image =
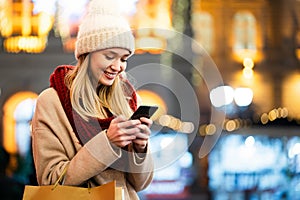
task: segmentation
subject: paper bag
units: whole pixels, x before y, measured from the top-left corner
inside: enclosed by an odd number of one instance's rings
[[[74,186],[68,186],[57,184],[58,185],[38,186],[34,186],[26,185],[24,191],[23,196],[23,200],[123,200],[122,187],[116,187],[116,182],[114,181],[97,187],[90,188],[86,188]]]

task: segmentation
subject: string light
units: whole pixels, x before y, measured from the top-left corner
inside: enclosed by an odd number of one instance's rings
[[[47,43],[47,38],[48,34],[52,27],[54,19],[50,14],[42,11],[38,12],[37,13],[33,12],[34,8],[34,3],[30,0],[24,0],[20,2],[16,2],[8,1],[4,3],[0,1],[0,26],[1,34],[4,38],[4,43],[3,41],[4,48],[7,52],[12,53],[26,52],[27,53],[39,53],[44,51],[46,47]]]

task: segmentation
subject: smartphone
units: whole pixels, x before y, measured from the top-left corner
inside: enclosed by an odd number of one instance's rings
[[[131,119],[140,119],[142,117],[150,118],[157,110],[158,108],[158,106],[141,105],[141,106],[138,107],[138,108],[133,114],[130,118]]]

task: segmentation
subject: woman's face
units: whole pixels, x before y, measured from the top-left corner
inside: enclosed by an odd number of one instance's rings
[[[120,48],[109,48],[111,49],[107,49],[96,51],[91,53],[90,58],[90,70],[92,73],[92,77],[93,81],[92,82],[98,85],[98,84],[102,84],[108,86],[112,85],[116,77],[122,72],[126,69],[127,64],[127,60],[130,55],[130,53],[128,50]]]

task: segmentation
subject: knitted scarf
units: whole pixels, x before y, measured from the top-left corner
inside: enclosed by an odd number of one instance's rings
[[[93,137],[102,131],[108,128],[111,122],[114,117],[108,110],[107,112],[109,117],[105,119],[102,119],[90,117],[87,123],[72,107],[70,99],[70,91],[65,84],[64,80],[66,75],[68,71],[74,69],[74,66],[68,65],[61,65],[56,68],[50,77],[50,87],[53,87],[57,92],[62,105],[64,110],[71,125],[77,137],[81,143],[83,145],[89,141]],[[137,98],[136,93],[131,84],[125,79],[126,87],[124,90],[126,94],[130,94],[132,98],[130,98],[129,103],[130,107],[134,112],[137,108]]]

